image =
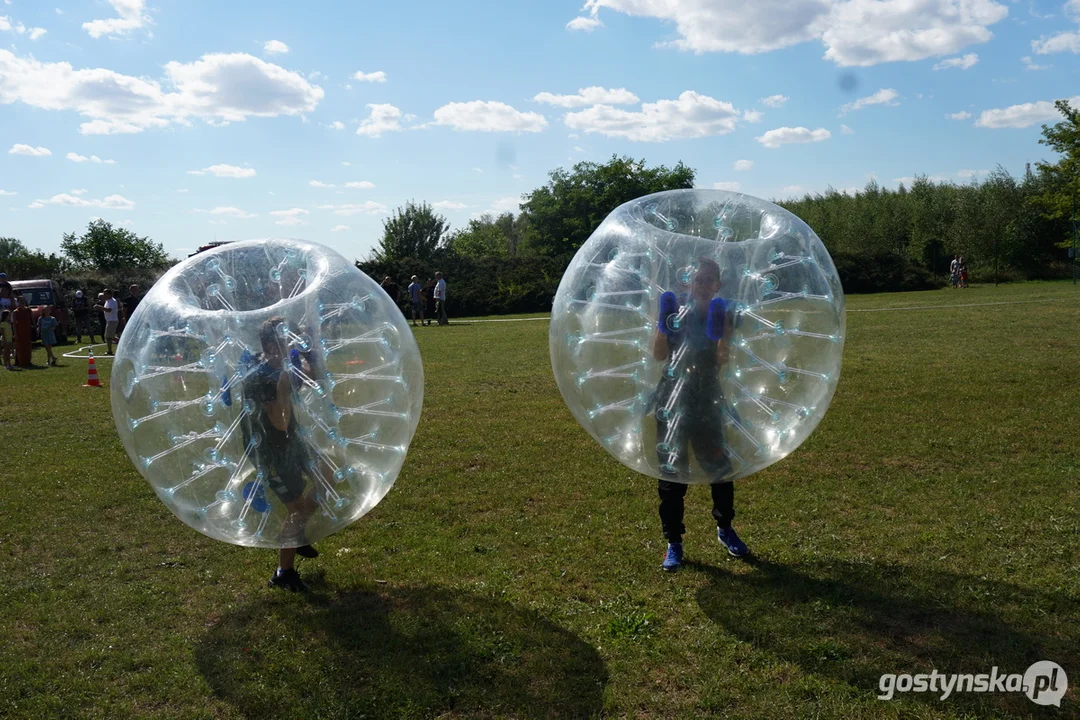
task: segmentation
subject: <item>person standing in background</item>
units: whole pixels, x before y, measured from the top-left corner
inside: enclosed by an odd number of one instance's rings
[[[417,275],[412,275],[410,284],[407,289],[409,295],[412,318],[412,325],[416,326],[417,313],[419,313],[421,323],[423,323],[424,317],[424,307],[422,299],[422,293],[423,289],[418,280]]]
[[[94,329],[90,322],[90,303],[83,290],[77,290],[72,304],[72,308],[74,316],[77,338],[77,343],[81,343],[84,328],[89,336],[89,341],[92,345],[94,341]]]
[[[381,286],[393,302],[395,306],[399,306],[399,287],[393,280],[391,276],[386,276],[383,281]]]
[[[424,300],[427,311],[427,320],[424,324],[430,326],[432,319],[436,317],[435,282],[433,279],[429,279],[424,289]]]
[[[104,301],[94,307],[103,313],[105,326],[104,327],[105,341],[107,345],[107,355],[112,355],[113,351],[112,344],[115,338],[119,322],[119,305],[113,296],[111,289],[105,289],[103,293]]]
[[[11,357],[13,350],[13,331],[12,324],[10,320],[11,312],[5,309],[0,309],[0,353],[2,357],[4,367],[10,371],[19,369],[11,362]]]
[[[448,325],[448,320],[446,311],[447,291],[447,287],[446,282],[441,272],[436,272],[436,282],[434,292],[436,303],[436,308],[439,325]]]
[[[97,316],[98,324],[102,338],[102,342],[105,343],[105,335],[106,321],[104,311],[105,310],[101,309],[104,305],[105,297],[104,293],[99,293],[97,296],[97,304],[93,307],[97,312]]]
[[[32,313],[24,297],[20,293],[17,297],[17,306],[13,313],[13,325],[15,337],[15,346],[16,364],[21,367],[28,368],[32,367]]]
[[[52,366],[57,366],[57,360],[52,349],[56,342],[55,330],[59,327],[59,322],[52,314],[53,306],[47,305],[41,309],[41,314],[38,320],[37,326],[39,337],[46,352],[47,356],[47,365]]]
[[[123,309],[123,318],[122,316],[123,327],[125,327],[135,312],[142,298],[140,287],[136,284],[129,285],[129,296],[122,301]]]

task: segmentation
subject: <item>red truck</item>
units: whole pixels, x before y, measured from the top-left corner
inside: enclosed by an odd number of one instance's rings
[[[58,344],[66,344],[67,340],[69,315],[66,303],[58,283],[52,280],[32,280],[9,281],[14,294],[21,293],[26,300],[32,311],[33,332],[33,339],[38,340],[37,321],[41,314],[41,310],[44,306],[53,305],[53,314],[58,320],[59,326],[56,333]]]

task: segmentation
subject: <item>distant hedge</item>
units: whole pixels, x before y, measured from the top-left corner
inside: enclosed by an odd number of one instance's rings
[[[385,276],[392,276],[400,287],[399,305],[407,306],[407,286],[415,273],[423,284],[438,271],[442,271],[447,282],[449,313],[458,316],[492,315],[540,312],[550,312],[558,284],[573,255],[553,257],[532,257],[511,259],[490,257],[477,259],[464,258],[446,253],[438,260],[407,259],[384,262],[370,261],[357,263],[357,267],[380,283]]]

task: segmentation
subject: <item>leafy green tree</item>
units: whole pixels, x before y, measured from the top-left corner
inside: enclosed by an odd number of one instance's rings
[[[60,274],[63,270],[63,259],[52,253],[47,255],[40,250],[28,250],[20,240],[14,238],[0,237],[0,270],[6,272],[11,280],[24,279],[52,278]]]
[[[398,260],[403,258],[432,259],[445,244],[449,224],[443,216],[436,213],[429,204],[409,201],[405,206],[396,208],[392,216],[383,222],[384,232],[379,245],[374,252],[374,259],[381,262]]]
[[[509,242],[501,227],[496,223],[496,219],[489,214],[485,214],[480,217],[470,220],[466,227],[453,233],[448,242],[449,248],[456,254],[462,257],[473,258],[493,257],[500,258],[505,258],[509,256]]]
[[[74,268],[87,270],[92,269],[102,272],[113,272],[127,268],[163,269],[173,263],[161,245],[147,237],[140,237],[128,229],[114,226],[105,220],[98,219],[90,222],[86,231],[81,235],[66,233],[61,243],[63,253]]]
[[[559,255],[572,252],[581,246],[609,213],[621,204],[645,195],[665,190],[693,188],[695,171],[680,162],[673,168],[662,166],[647,168],[644,160],[636,161],[628,157],[613,156],[606,164],[583,162],[576,164],[570,171],[560,168],[551,172],[549,182],[525,196],[520,208],[527,217],[528,227],[525,238],[530,249],[543,255]]]
[[[1037,200],[1049,217],[1053,219],[1071,218],[1080,208],[1080,108],[1072,108],[1067,100],[1058,100],[1055,106],[1065,119],[1051,126],[1042,125],[1042,139],[1038,142],[1062,156],[1056,163],[1038,162],[1036,166],[1048,184]]]

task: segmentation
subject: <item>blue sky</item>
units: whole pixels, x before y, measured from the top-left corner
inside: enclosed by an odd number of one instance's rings
[[[368,254],[390,209],[411,199],[434,202],[456,228],[484,211],[515,210],[521,194],[543,183],[551,168],[623,154],[669,165],[681,160],[697,170],[698,185],[727,187],[770,199],[832,187],[854,190],[873,177],[888,187],[919,173],[961,183],[1000,164],[1015,174],[1047,154],[1037,143],[1040,123],[1054,120],[1053,99],[1080,97],[1080,0],[519,0],[283,2],[244,0],[0,0],[0,236],[19,237],[28,247],[56,251],[64,232],[83,229],[91,217],[103,217],[159,241],[177,258],[208,241],[284,236],[324,242],[352,259]]]

